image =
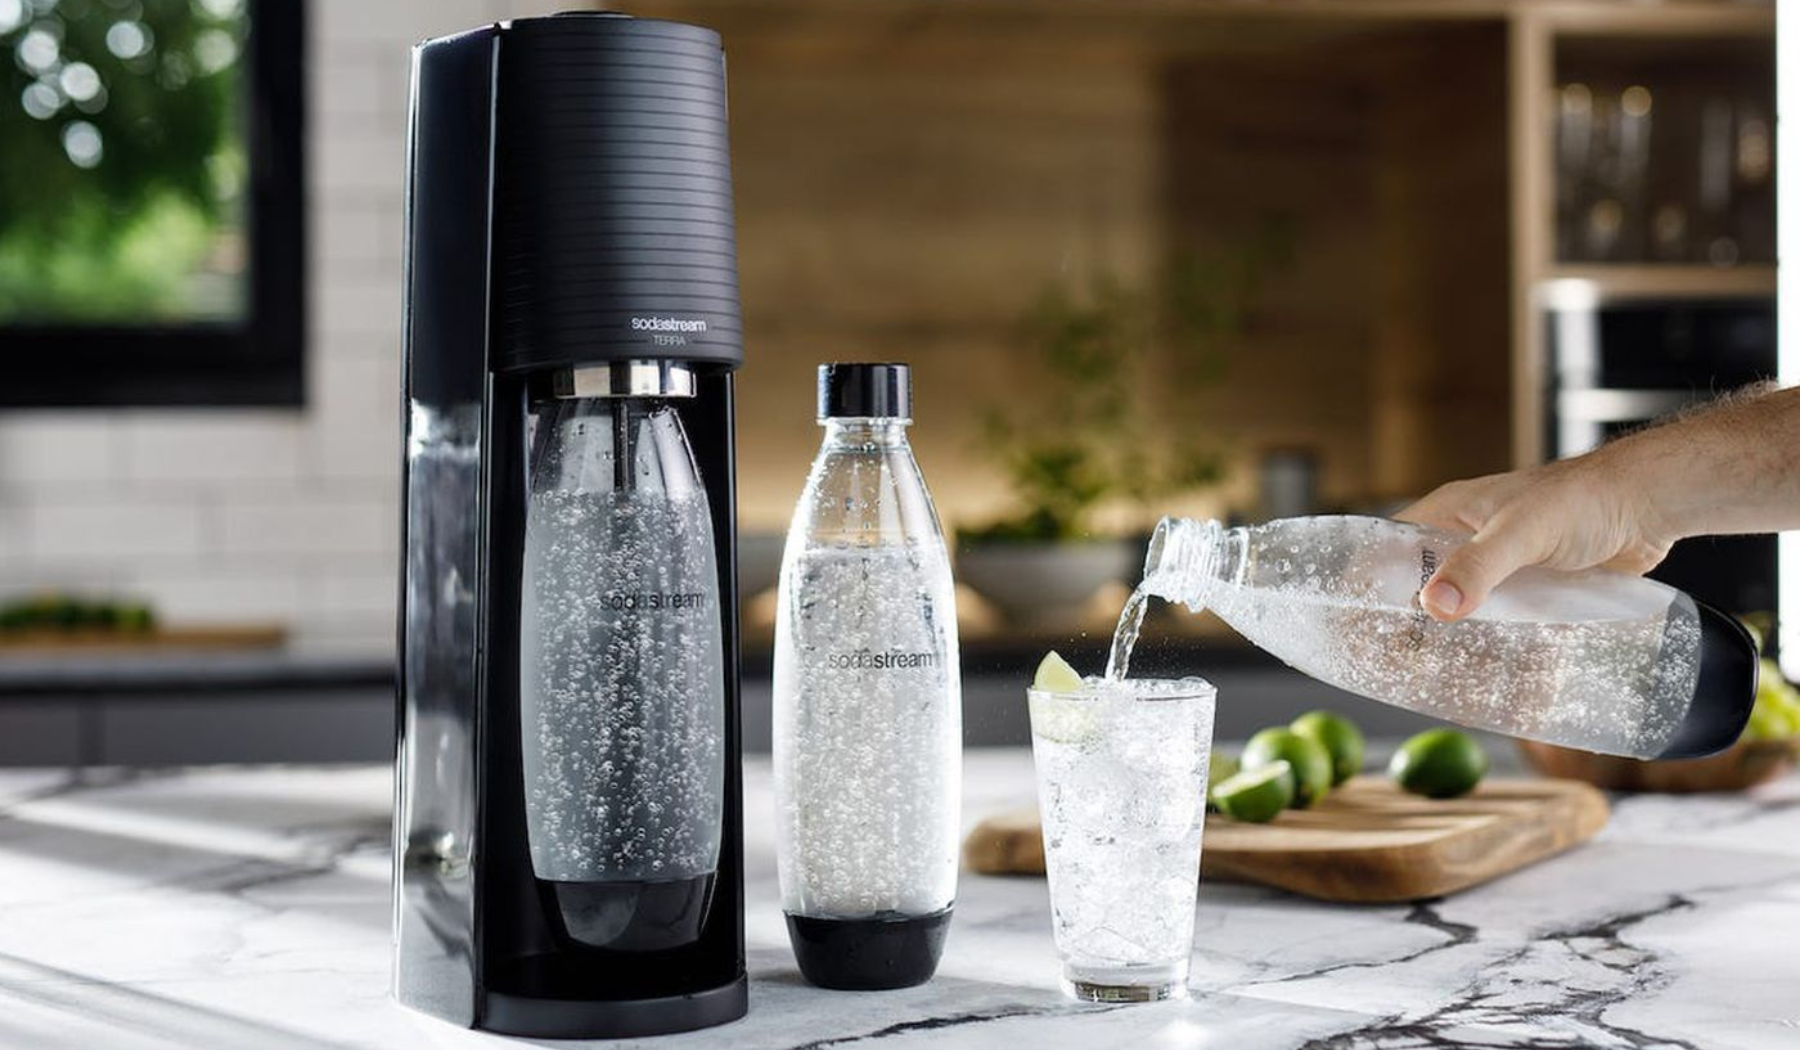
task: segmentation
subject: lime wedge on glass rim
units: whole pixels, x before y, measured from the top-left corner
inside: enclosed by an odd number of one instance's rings
[[[1063,694],[1084,692],[1086,688],[1081,675],[1059,654],[1052,649],[1042,660],[1038,666],[1032,687],[1038,691]]]
[[[1088,685],[1077,671],[1056,652],[1051,651],[1041,661],[1031,686],[1029,701],[1032,732],[1039,737],[1059,743],[1076,743],[1090,736],[1094,731],[1098,716]]]

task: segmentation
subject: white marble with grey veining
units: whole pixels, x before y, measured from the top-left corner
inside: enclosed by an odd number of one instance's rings
[[[1570,854],[1444,901],[1405,907],[1329,906],[1262,889],[1207,883],[1199,897],[1192,1001],[1151,1006],[1084,1008],[1060,997],[1042,880],[963,877],[949,949],[938,977],[925,987],[890,993],[829,993],[797,979],[776,902],[766,761],[747,771],[751,1015],[726,1028],[647,1042],[655,1046],[761,1048],[1004,1046],[1034,1050],[1110,1047],[1327,1048],[1489,1047],[1800,1048],[1800,777],[1739,797],[1621,799],[1613,823],[1597,840]],[[246,767],[175,772],[91,774],[85,783],[58,772],[0,773],[0,1047],[91,1050],[413,1048],[502,1046],[499,1038],[463,1031],[400,1009],[388,1000],[388,770]],[[969,753],[967,818],[1031,799],[1029,759],[1023,750]]]

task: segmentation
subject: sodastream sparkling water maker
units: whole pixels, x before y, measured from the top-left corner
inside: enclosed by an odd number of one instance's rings
[[[721,42],[706,29],[600,12],[516,20],[426,42],[415,49],[408,186],[404,563],[397,769],[394,992],[401,1002],[474,1028],[538,1037],[630,1037],[729,1022],[745,1013],[734,525],[733,374],[742,358]]]

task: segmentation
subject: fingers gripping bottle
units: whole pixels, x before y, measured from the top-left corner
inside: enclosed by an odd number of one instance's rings
[[[1442,624],[1422,610],[1417,594],[1463,537],[1437,529],[1370,517],[1327,516],[1277,520],[1250,527],[1224,528],[1218,522],[1165,518],[1152,536],[1140,591],[1199,610],[1208,607],[1248,639],[1309,675],[1355,693],[1459,724],[1590,751],[1646,758],[1694,757],[1722,749],[1738,739],[1755,696],[1757,663],[1754,645],[1739,622],[1660,582],[1606,571],[1562,572],[1528,567],[1504,582],[1472,616]]]
[[[958,861],[961,726],[958,648],[952,579],[944,539],[906,437],[910,413],[910,370],[899,364],[835,364],[820,367],[818,415],[826,433],[789,531],[780,580],[774,663],[774,755],[779,881],[791,940],[804,977],[822,987],[865,989],[906,987],[929,979],[941,954],[955,896]]]

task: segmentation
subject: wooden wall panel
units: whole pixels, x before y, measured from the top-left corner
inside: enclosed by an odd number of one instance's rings
[[[1002,512],[1007,504],[993,467],[978,453],[979,419],[987,405],[1035,392],[1019,319],[1049,282],[1104,271],[1143,274],[1155,243],[1158,148],[1155,93],[1147,70],[1113,64],[992,70],[916,63],[903,50],[865,59],[854,71],[793,65],[749,46],[732,52],[735,168],[742,286],[749,344],[742,378],[743,516],[748,528],[779,528],[789,514],[819,436],[812,416],[813,366],[830,359],[905,360],[915,365],[918,420],[913,441],[946,520],[967,523]]]
[[[1501,26],[1478,26],[1411,41],[1381,62],[1376,182],[1380,234],[1374,250],[1380,290],[1373,373],[1372,491],[1403,498],[1448,480],[1510,468],[1510,271],[1507,179],[1505,36]]]
[[[1177,250],[1196,244],[1206,251],[1241,243],[1269,219],[1291,230],[1292,256],[1288,264],[1271,268],[1225,383],[1170,419],[1169,426],[1204,426],[1218,433],[1234,449],[1237,468],[1225,487],[1225,499],[1237,508],[1255,508],[1255,460],[1273,446],[1311,448],[1319,458],[1321,496],[1332,503],[1357,499],[1367,486],[1369,414],[1368,387],[1376,279],[1367,257],[1377,230],[1373,202],[1370,99],[1358,71],[1336,68],[1329,53],[1300,49],[1283,62],[1212,59],[1174,65],[1164,75],[1165,128],[1163,185],[1166,249]]]

